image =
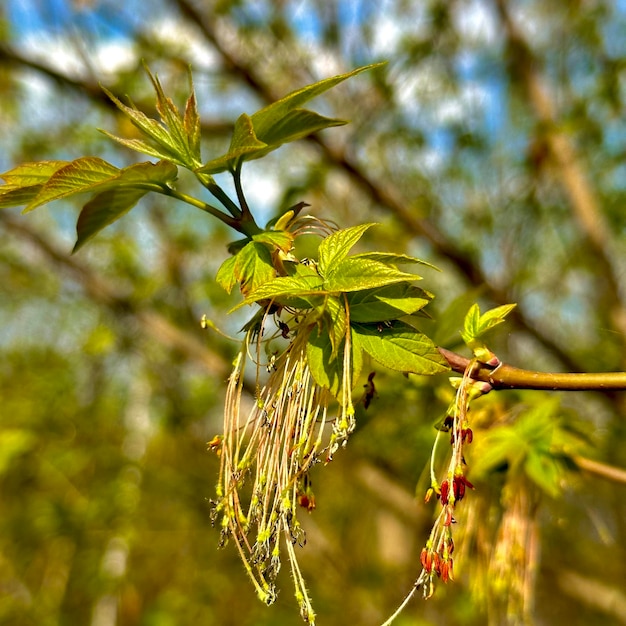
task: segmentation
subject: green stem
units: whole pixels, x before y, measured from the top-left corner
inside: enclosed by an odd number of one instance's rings
[[[164,187],[159,190],[164,194],[177,199],[212,215],[230,227],[240,232],[244,232],[241,227],[240,220],[230,216],[211,205],[186,194],[183,193],[169,187]]]
[[[210,193],[221,202],[226,209],[230,212],[232,216],[238,220],[241,220],[242,216],[242,211],[218,185],[214,183],[208,183],[206,186]]]
[[[251,213],[244,194],[242,185],[241,180],[241,174],[243,162],[239,161],[233,170],[231,170],[238,199],[242,212],[242,216],[246,219],[253,218]]]
[[[471,372],[472,379],[487,382],[495,389],[519,389],[575,391],[604,391],[611,390],[626,391],[626,372],[588,373],[556,373],[542,372],[520,369],[503,363],[495,368],[479,363]],[[471,360],[443,348],[437,348],[454,372],[464,373]]]

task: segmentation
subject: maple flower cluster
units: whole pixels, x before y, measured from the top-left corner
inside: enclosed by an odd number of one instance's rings
[[[434,466],[434,459],[437,442],[435,442],[431,459],[431,486],[428,490],[425,499],[427,503],[435,493],[441,504],[441,510],[434,523],[429,537],[420,555],[422,570],[415,584],[416,588],[422,585],[424,597],[431,597],[434,591],[434,579],[439,577],[444,583],[454,579],[453,559],[454,545],[452,526],[456,521],[454,515],[455,507],[465,496],[467,489],[475,489],[466,476],[467,468],[463,452],[464,446],[472,443],[473,433],[468,420],[468,412],[470,400],[489,391],[482,382],[474,381],[471,377],[472,364],[470,364],[458,386],[454,400],[440,427],[437,439],[442,432],[449,432],[452,453],[444,479],[439,483],[435,477]]]

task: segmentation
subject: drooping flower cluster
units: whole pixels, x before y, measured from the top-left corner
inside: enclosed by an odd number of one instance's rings
[[[262,328],[249,332],[236,358],[229,380],[226,399],[224,434],[211,443],[221,456],[220,474],[213,514],[221,525],[221,544],[233,540],[261,601],[271,604],[276,596],[275,580],[281,565],[281,551],[284,546],[290,562],[296,597],[304,621],[313,625],[315,616],[296,557],[296,544],[305,545],[305,534],[298,520],[298,508],[312,511],[316,506],[308,472],[315,463],[329,461],[334,451],[347,438],[354,426],[353,410],[349,378],[345,381],[336,416],[329,417],[329,406],[333,398],[328,389],[319,386],[313,379],[307,360],[306,347],[310,330],[305,317],[293,325],[291,341],[281,354],[271,356],[266,366],[269,376],[264,386],[259,389],[259,363]],[[249,348],[256,336],[257,390],[254,404],[248,411],[242,406],[245,366],[249,358]],[[285,322],[278,321],[278,334],[287,337]],[[348,361],[343,370],[350,372],[349,355]]]
[[[463,452],[464,446],[472,443],[473,432],[469,424],[468,413],[470,400],[490,390],[490,385],[471,379],[471,371],[474,364],[470,363],[458,385],[454,400],[440,427],[431,458],[431,485],[425,497],[427,503],[435,493],[441,504],[441,510],[434,523],[428,540],[422,550],[420,558],[422,569],[414,587],[422,586],[424,597],[429,598],[434,593],[434,578],[440,578],[444,583],[454,579],[453,558],[454,546],[452,526],[456,522],[454,515],[456,505],[464,498],[467,490],[475,488],[466,476],[467,469]],[[449,432],[452,452],[444,479],[439,483],[436,477],[434,465],[435,451],[441,432]]]

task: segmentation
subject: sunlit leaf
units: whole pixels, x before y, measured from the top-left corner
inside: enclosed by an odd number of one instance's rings
[[[481,315],[478,305],[474,303],[469,310],[466,316],[462,333],[463,340],[469,345],[474,341],[496,326],[504,322],[506,316],[515,308],[516,304],[503,305],[490,310]]]
[[[0,176],[6,183],[0,190],[11,188],[28,187],[38,185],[42,185],[57,171],[70,163],[67,161],[52,160],[50,161],[44,161],[24,163],[0,175]]]
[[[251,156],[254,154],[261,156],[263,150],[267,149],[267,144],[257,138],[250,117],[243,113],[236,121],[229,149],[227,154],[212,160],[197,170],[199,172],[213,174],[228,170],[234,169],[241,158],[246,155]]]
[[[195,169],[201,166],[200,141],[200,125],[191,78],[190,85],[191,94],[187,101],[183,118],[171,99],[166,96],[158,78],[145,68],[157,95],[156,107],[162,122],[152,119],[142,112],[131,102],[131,106],[127,106],[108,90],[104,89],[105,93],[142,133],[156,145],[137,139],[123,139],[103,130],[105,135],[127,147],[145,154],[159,158],[166,159],[190,169]]]
[[[76,194],[91,191],[103,182],[112,180],[121,172],[118,168],[97,157],[83,157],[71,162],[56,171],[43,186],[37,195],[27,206],[24,210],[25,213],[47,203]]]
[[[221,265],[216,275],[216,281],[226,292],[230,294],[233,288],[238,282],[235,274],[236,256],[230,256]]]
[[[303,109],[295,109],[286,114],[282,119],[277,119],[267,132],[259,136],[265,143],[273,149],[280,147],[284,143],[295,141],[326,128],[344,125],[348,123],[342,120],[325,117],[315,112]],[[257,156],[262,156],[262,153]]]
[[[335,265],[330,275],[324,282],[324,289],[329,292],[349,292],[375,288],[395,283],[419,280],[420,276],[404,272],[380,262],[350,257]]]
[[[197,103],[192,79],[190,73],[190,94],[186,103],[184,115],[184,129],[191,152],[198,161],[201,161],[201,127],[200,118],[197,107]]]
[[[408,283],[404,282],[372,289],[357,291],[349,294],[348,299],[350,315],[350,320],[354,322],[368,323],[391,320],[404,316],[413,314],[422,309],[432,299],[432,295],[419,288]]]
[[[324,293],[321,291],[322,279],[318,276],[309,275],[311,276],[299,276],[277,277],[270,281],[260,285],[249,293],[246,299],[242,304],[249,304],[259,300],[275,299],[285,297],[299,297]]]
[[[120,171],[117,175],[89,188],[90,191],[103,189],[82,208],[77,223],[77,239],[73,252],[77,251],[100,231],[117,220],[134,207],[141,197],[153,189],[159,189],[161,185],[175,179],[177,175],[177,168],[171,163],[164,160],[156,164],[150,163],[141,163],[130,166]]]
[[[271,246],[286,253],[290,251],[293,246],[294,236],[293,234],[287,231],[279,230],[273,231],[266,231],[253,235],[252,239],[257,242],[266,244]]]
[[[340,397],[342,389],[345,341],[336,352],[334,351],[329,335],[317,326],[311,332],[307,346],[307,359],[311,373],[317,384],[322,387],[328,388],[335,397]],[[356,384],[362,367],[362,350],[358,337],[352,330],[351,339],[351,375],[350,380],[353,389]]]
[[[439,271],[439,268],[430,263],[419,258],[404,254],[384,252],[367,252],[365,253],[361,253],[354,255],[354,258],[361,258],[373,260],[391,265],[406,264],[419,264]]]
[[[77,221],[77,240],[73,249],[74,254],[100,231],[117,220],[133,208],[136,204],[148,191],[143,189],[138,189],[134,187],[119,187],[99,193],[83,207]]]
[[[292,92],[286,96],[262,109],[251,116],[256,133],[259,138],[271,135],[273,127],[278,124],[292,111],[299,108],[308,101],[318,96],[349,78],[363,72],[384,65],[379,63],[358,68],[350,72],[325,79]]]
[[[276,273],[272,263],[271,253],[266,245],[251,240],[236,256],[235,259],[234,271],[235,277],[240,284],[242,293],[247,295],[256,288],[265,285],[274,278]]]
[[[212,160],[196,170],[200,173],[212,174],[234,168],[239,162],[259,158],[287,143],[297,140],[328,127],[343,125],[346,121],[325,117],[312,111],[302,109],[301,105],[358,73],[374,68],[383,64],[375,64],[359,68],[348,73],[323,80],[295,91],[249,116],[243,115],[238,119],[228,153]]]
[[[111,139],[128,148],[137,152],[160,159],[169,160],[180,165],[185,165],[178,157],[175,151],[162,146],[151,144],[139,139],[127,139],[119,137],[105,130],[100,129],[101,132]]]
[[[337,264],[347,257],[351,249],[360,239],[369,228],[375,225],[374,223],[366,223],[352,227],[339,230],[326,237],[320,244],[318,252],[318,265],[321,276],[327,277],[333,274],[336,270]]]
[[[353,324],[354,330],[359,337],[361,347],[375,360],[384,366],[394,370],[419,374],[430,375],[449,370],[449,366],[438,350],[435,344],[426,336],[407,324],[400,322],[395,322],[393,326],[380,328],[376,326]]]

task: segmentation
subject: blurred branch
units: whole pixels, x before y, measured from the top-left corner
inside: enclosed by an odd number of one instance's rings
[[[563,189],[569,200],[582,232],[589,242],[597,259],[598,275],[605,276],[610,290],[610,299],[611,319],[621,333],[625,333],[624,314],[620,296],[619,279],[610,252],[613,247],[613,236],[597,197],[587,176],[582,161],[571,138],[558,127],[558,116],[549,89],[542,77],[538,68],[538,63],[531,49],[514,23],[505,0],[494,0],[506,35],[506,42],[512,70],[524,89],[545,134],[545,139]]]
[[[608,617],[615,619],[617,623],[626,625],[626,597],[622,588],[610,586],[599,580],[585,576],[574,571],[561,569],[554,573],[559,586],[564,593],[595,610],[601,611]]]
[[[614,466],[580,456],[576,456],[572,459],[578,468],[586,472],[617,483],[626,484],[626,470],[621,469]]]
[[[118,115],[119,111],[116,105],[104,92],[101,85],[84,79],[75,79],[52,67],[23,55],[4,44],[0,43],[0,65],[13,66],[32,70],[46,77],[62,88],[68,89],[78,94],[86,97],[91,101],[106,108]],[[212,121],[202,120],[202,131],[207,136],[217,136],[231,134],[233,127],[233,122],[216,120]],[[154,103],[145,103],[134,101],[139,109],[148,110],[154,107]],[[108,89],[122,100],[125,94],[116,94],[116,87],[108,85]]]
[[[81,285],[87,295],[95,302],[107,308],[117,317],[129,316],[135,319],[140,329],[153,340],[179,352],[204,366],[215,375],[226,378],[229,372],[229,363],[219,354],[209,349],[206,344],[191,333],[176,326],[163,316],[138,304],[129,294],[125,294],[91,270],[86,264],[78,262],[27,225],[11,218],[5,213],[0,213],[0,224],[9,231],[35,245],[38,250],[57,266],[61,268]]]

